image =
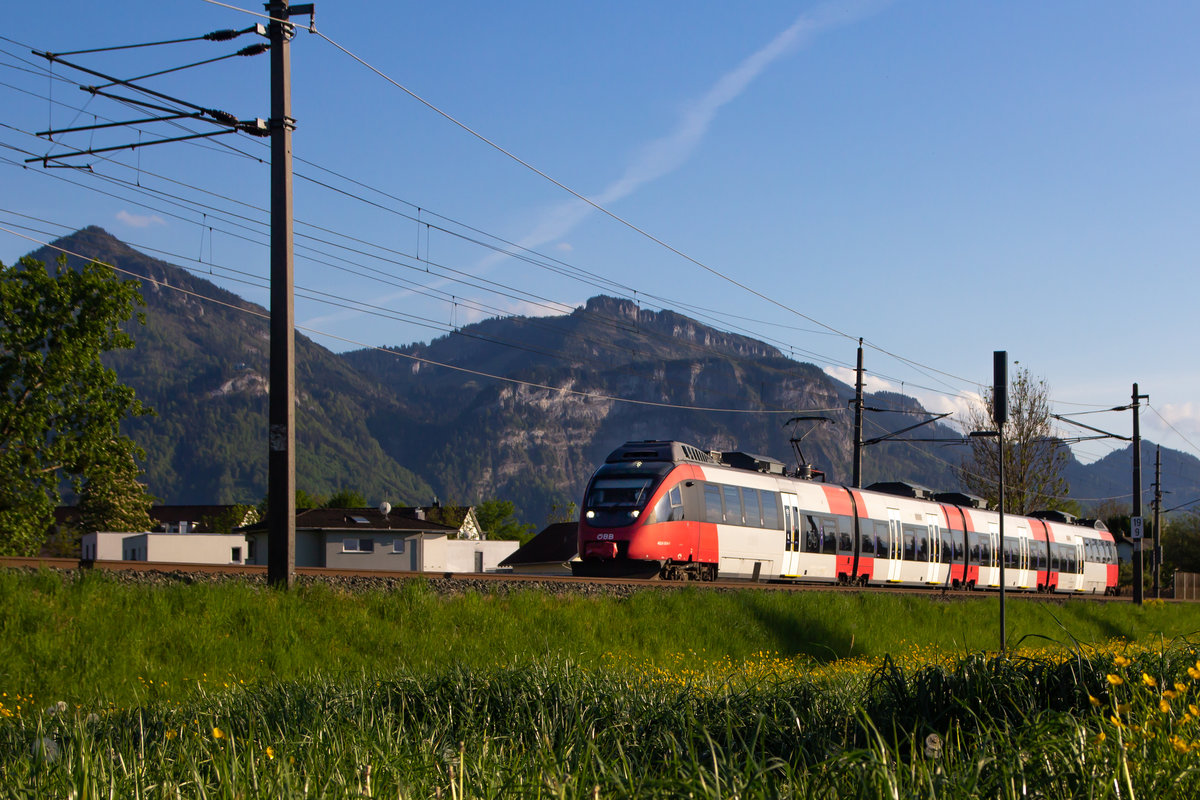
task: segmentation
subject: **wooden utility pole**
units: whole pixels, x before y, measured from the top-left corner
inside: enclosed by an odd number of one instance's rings
[[[313,14],[313,4],[290,6],[286,0],[272,0],[266,7],[271,18],[268,29],[271,57],[271,195],[270,352],[268,528],[268,580],[271,585],[291,589],[295,574],[295,405],[293,257],[292,135],[295,125],[290,106],[290,42],[295,28],[288,20],[292,14]]]

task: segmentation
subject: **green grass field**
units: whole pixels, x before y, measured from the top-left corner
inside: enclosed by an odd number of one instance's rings
[[[1187,604],[1044,604],[1009,598],[1009,657],[999,658],[996,598],[941,601],[874,594],[646,591],[627,599],[563,598],[530,592],[440,597],[418,581],[391,593],[348,594],[315,585],[287,593],[241,585],[122,586],[101,573],[66,582],[54,573],[0,572],[0,797],[434,797],[1193,797],[1200,789],[1200,699],[1200,609]]]

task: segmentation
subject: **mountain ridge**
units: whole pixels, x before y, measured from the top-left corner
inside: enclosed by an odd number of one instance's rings
[[[431,341],[336,354],[297,333],[297,465],[299,486],[311,493],[330,493],[346,486],[397,505],[427,503],[435,494],[448,502],[474,502],[491,497],[512,499],[528,521],[541,522],[550,509],[578,501],[587,477],[609,452],[629,439],[680,439],[704,448],[756,452],[795,464],[789,439],[797,435],[806,460],[826,472],[830,481],[848,482],[852,437],[848,404],[854,390],[813,365],[793,360],[769,343],[723,331],[676,312],[647,310],[627,299],[599,296],[563,316],[495,318],[479,321]],[[58,241],[58,246],[117,266],[143,279],[148,326],[130,329],[138,346],[106,359],[160,416],[131,421],[127,431],[147,450],[146,475],[153,493],[173,503],[258,502],[266,488],[266,407],[269,354],[266,311],[194,273],[140,253],[94,225]],[[864,485],[877,480],[908,480],[938,489],[958,489],[957,458],[935,445],[891,442],[864,450]],[[1128,495],[1129,473],[1115,453],[1090,466],[1068,461],[1073,497]],[[873,431],[907,428],[922,408],[915,399],[893,391],[869,395],[866,403],[893,412],[869,415]],[[1200,460],[1166,449],[1182,487],[1200,487]],[[826,408],[833,424],[806,422],[787,428],[788,416]],[[934,425],[929,438],[959,435],[947,426]],[[58,252],[45,247],[31,255],[50,262]]]

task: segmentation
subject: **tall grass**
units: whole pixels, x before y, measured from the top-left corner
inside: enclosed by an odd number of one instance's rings
[[[517,666],[551,657],[590,667],[613,666],[613,656],[639,663],[744,661],[764,652],[817,665],[907,655],[924,662],[938,654],[966,654],[998,647],[995,598],[941,601],[876,594],[739,592],[717,593],[693,590],[649,590],[625,599],[552,596],[538,592],[442,597],[417,580],[390,592],[344,593],[318,584],[287,593],[240,584],[212,585],[126,586],[101,573],[65,581],[57,573],[0,573],[0,692],[93,707],[99,700],[123,706],[235,685],[304,678],[313,674],[437,673],[453,667]],[[1115,637],[1132,641],[1176,637],[1200,630],[1200,605],[1046,604],[1012,599],[1007,612],[1011,642],[1105,642]]]
[[[518,797],[890,798],[907,797],[1192,798],[1200,788],[1200,723],[1195,716],[1200,670],[1195,646],[1179,643],[1117,656],[1084,652],[1020,659],[978,656],[908,670],[890,662],[857,677],[798,676],[767,682],[735,670],[686,681],[634,671],[621,673],[552,658],[520,667],[454,668],[427,675],[332,674],[198,693],[183,703],[152,701],[133,708],[97,712],[57,707],[0,721],[0,798],[66,797],[479,798]]]

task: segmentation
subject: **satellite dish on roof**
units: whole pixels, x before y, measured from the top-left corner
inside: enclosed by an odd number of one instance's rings
[[[386,518],[390,512],[392,508],[391,504],[387,501],[383,501],[378,507],[381,514]]]

